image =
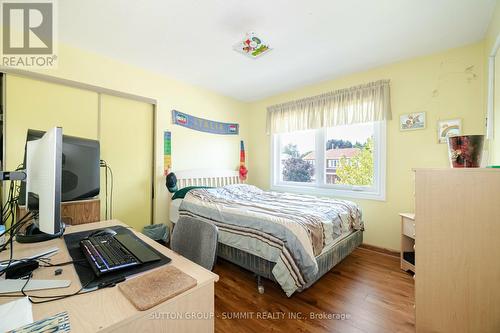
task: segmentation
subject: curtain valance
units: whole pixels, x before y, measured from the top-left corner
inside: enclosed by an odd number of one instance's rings
[[[271,106],[267,107],[267,132],[268,134],[320,128],[391,119],[390,96],[390,89],[389,80],[380,80],[374,82],[334,91],[315,96]]]

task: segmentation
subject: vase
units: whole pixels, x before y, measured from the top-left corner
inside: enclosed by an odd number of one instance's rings
[[[475,168],[480,167],[484,141],[484,135],[466,135],[462,136],[456,136],[448,137],[448,143],[450,163],[452,168]]]

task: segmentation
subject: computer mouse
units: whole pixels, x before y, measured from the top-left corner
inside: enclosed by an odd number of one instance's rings
[[[110,228],[106,228],[104,229],[100,229],[93,232],[89,235],[89,237],[94,236],[113,236],[117,234],[118,233],[114,230]]]

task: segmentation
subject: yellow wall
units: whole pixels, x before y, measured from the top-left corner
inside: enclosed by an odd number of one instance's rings
[[[490,151],[490,164],[496,166],[500,165],[500,52],[497,52],[495,59],[494,84],[494,96],[493,100],[494,110],[494,135],[493,140],[491,140],[489,149]]]
[[[63,127],[65,131],[73,135],[96,139],[98,135],[96,125],[98,116],[97,111],[98,97],[97,93],[53,84],[48,84],[35,80],[28,80],[11,74],[6,81],[7,89],[6,110],[14,110],[18,112],[7,112],[5,120],[8,125],[5,134],[7,138],[6,143],[6,150],[8,154],[6,158],[6,168],[13,171],[23,160],[26,135],[26,128],[45,130],[56,125]]]
[[[167,194],[162,173],[162,132],[171,129],[173,138],[173,169],[212,168],[236,168],[239,160],[239,138],[246,140],[250,182],[267,190],[270,184],[269,137],[265,135],[265,112],[268,105],[274,104],[380,79],[391,79],[392,106],[394,119],[388,125],[387,202],[358,200],[363,209],[367,228],[365,235],[365,243],[393,249],[399,248],[399,225],[398,212],[414,210],[412,167],[448,167],[446,145],[437,144],[437,131],[436,124],[438,119],[462,118],[464,133],[484,133],[485,102],[484,93],[485,76],[484,67],[484,42],[429,56],[409,60],[306,87],[252,103],[243,103],[197,87],[192,86],[104,57],[65,45],[59,45],[59,68],[55,70],[39,71],[45,74],[157,99],[158,103],[158,116],[156,129],[157,149],[156,181],[158,192],[156,200],[157,222],[168,222]],[[188,130],[171,124],[170,113],[172,109],[215,120],[241,123],[241,135],[232,137],[207,134]],[[401,133],[398,128],[399,115],[418,111],[427,111],[427,129]],[[471,65],[473,74],[464,72]],[[116,130],[120,131],[120,125],[117,121]]]
[[[449,167],[446,145],[437,143],[437,120],[444,119],[462,118],[464,134],[484,134],[485,109],[483,96],[484,80],[484,46],[482,42],[472,45],[429,56],[409,60],[306,87],[251,104],[249,126],[252,131],[248,147],[250,183],[266,189],[270,187],[270,138],[265,134],[266,114],[267,106],[380,79],[390,79],[393,120],[388,122],[387,131],[387,201],[353,200],[360,204],[363,210],[366,227],[364,238],[365,243],[398,250],[400,239],[400,229],[398,212],[414,211],[414,180],[412,168],[433,167]],[[400,133],[398,125],[399,115],[424,110],[427,114],[427,129]],[[465,68],[473,66],[472,73],[466,73]]]
[[[500,165],[500,59],[500,52],[498,52],[496,57],[495,76],[495,83],[494,126],[494,139],[490,143],[490,163],[496,165]],[[485,73],[488,74],[488,69],[489,57],[497,37],[500,33],[500,0],[498,0],[485,38]],[[485,100],[487,100],[487,89],[485,89]],[[487,82],[488,75],[485,75],[485,82]]]
[[[105,218],[107,208],[111,216],[139,230],[152,219],[151,209],[153,202],[151,195],[152,191],[151,176],[153,165],[151,158],[153,154],[153,124],[154,114],[152,105],[115,96],[100,95],[101,108],[99,137],[101,158],[112,167],[114,185],[113,190],[113,205],[107,205],[101,200],[101,217]],[[101,169],[101,189],[106,189],[106,171]],[[116,122],[119,122],[120,131],[116,131]]]
[[[58,55],[59,63],[58,68],[53,70],[39,70],[40,73],[120,91],[157,99],[158,103],[157,125],[155,130],[158,144],[156,151],[157,160],[156,171],[157,196],[155,201],[157,217],[156,223],[168,223],[168,206],[167,202],[168,194],[164,185],[165,179],[163,175],[163,130],[172,130],[172,152],[174,169],[209,168],[225,168],[236,169],[239,164],[239,139],[247,140],[249,131],[246,119],[246,104],[210,91],[173,80],[165,76],[152,73],[117,61],[112,59],[61,44]],[[200,117],[227,122],[236,122],[241,124],[240,136],[223,136],[197,132],[176,126],[171,125],[171,109],[176,109]],[[120,132],[120,121],[117,119],[115,131]],[[69,111],[60,117],[72,117]]]

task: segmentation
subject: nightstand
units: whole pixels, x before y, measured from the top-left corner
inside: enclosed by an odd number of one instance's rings
[[[411,213],[400,213],[401,221],[401,243],[400,262],[400,266],[402,270],[415,272],[415,214]]]

